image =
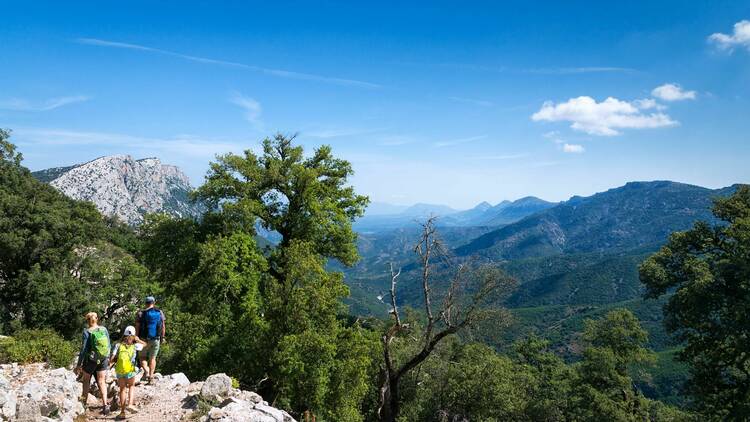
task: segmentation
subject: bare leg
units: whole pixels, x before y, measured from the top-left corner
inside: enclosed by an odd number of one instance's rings
[[[82,398],[84,409],[86,406],[90,389],[91,379],[91,375],[84,371],[82,371]]]
[[[122,378],[118,378],[117,381],[119,389],[119,400],[120,412],[123,413],[125,412],[125,407],[127,406],[126,393],[126,382],[128,381]]]
[[[134,405],[135,394],[134,379],[132,378],[128,380],[128,388],[129,402],[129,406],[133,407]]]
[[[156,363],[156,357],[152,357],[154,358],[151,358],[149,363],[150,369],[149,374],[152,378],[155,373]]]
[[[96,380],[100,390],[103,407],[103,409],[106,409],[108,400],[107,401],[107,396],[108,390],[107,392],[106,377],[106,371],[97,371],[96,374]]]
[[[150,376],[148,360],[144,358],[144,359],[141,360],[141,366],[144,372],[144,376],[147,378]]]

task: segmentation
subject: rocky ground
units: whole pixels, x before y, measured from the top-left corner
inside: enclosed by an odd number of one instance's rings
[[[183,421],[260,422],[296,422],[288,413],[270,406],[256,393],[233,388],[230,377],[224,374],[215,374],[202,381],[191,383],[184,374],[179,373],[161,377],[158,373],[152,385],[141,384],[136,389],[136,413],[128,413],[128,420],[134,422],[158,421],[163,422]],[[70,370],[63,368],[53,369],[41,364],[23,365],[0,365],[0,421],[23,422],[37,421],[98,422],[115,420],[119,412],[116,408],[116,387],[113,379],[109,379],[109,390],[112,412],[103,417],[101,403],[97,397],[100,393],[94,388],[85,409],[77,399],[81,393],[81,385]]]

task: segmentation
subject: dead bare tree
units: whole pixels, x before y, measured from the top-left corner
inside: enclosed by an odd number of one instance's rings
[[[408,323],[402,321],[397,303],[396,285],[401,274],[401,269],[395,270],[393,264],[390,265],[391,279],[390,297],[392,324],[382,337],[384,362],[378,412],[379,420],[387,422],[395,422],[400,412],[399,386],[404,376],[425,361],[442,340],[477,322],[480,318],[480,308],[488,297],[510,279],[502,274],[499,270],[487,268],[479,271],[470,271],[471,265],[454,260],[438,237],[434,217],[430,217],[422,226],[422,232],[414,250],[418,257],[421,270],[419,274],[423,296],[425,319],[425,328],[419,340],[420,347],[419,351],[402,362],[396,363],[393,358],[393,340],[402,334],[406,334],[411,328]],[[436,267],[436,263],[446,272],[450,273],[450,281],[442,298],[442,303],[439,309],[433,310],[432,274]]]

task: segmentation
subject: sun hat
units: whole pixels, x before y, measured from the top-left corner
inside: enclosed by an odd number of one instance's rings
[[[133,336],[136,334],[135,329],[133,326],[127,326],[123,332],[124,336]]]

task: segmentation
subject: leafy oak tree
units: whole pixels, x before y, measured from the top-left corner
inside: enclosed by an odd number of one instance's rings
[[[686,345],[679,357],[690,365],[691,378],[687,387],[700,411],[715,420],[749,420],[750,413],[750,187],[741,185],[731,197],[716,200],[712,213],[723,222],[713,226],[700,221],[690,230],[673,234],[666,245],[644,262],[640,268],[640,276],[647,289],[647,297],[655,297],[672,294],[664,308],[666,328]]]
[[[351,266],[358,258],[351,222],[363,213],[369,199],[355,193],[347,181],[353,172],[350,164],[333,156],[330,147],[322,146],[306,157],[302,147],[293,145],[294,137],[280,135],[264,140],[261,155],[247,149],[242,155],[230,154],[220,156],[212,163],[204,184],[195,193],[195,199],[206,204],[208,210],[200,222],[151,217],[144,228],[143,258],[171,293],[167,304],[175,315],[175,349],[180,350],[174,365],[202,368],[199,373],[221,369],[237,377],[242,384],[258,391],[276,404],[299,414],[310,412],[323,420],[360,421],[362,401],[370,388],[373,349],[378,347],[376,338],[357,326],[348,326],[340,316],[345,312],[341,300],[349,294],[341,273],[329,271],[326,265],[330,259]],[[263,247],[257,233],[258,227],[278,235],[280,240],[272,247]],[[199,339],[196,347],[190,347],[192,339]]]

